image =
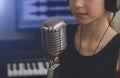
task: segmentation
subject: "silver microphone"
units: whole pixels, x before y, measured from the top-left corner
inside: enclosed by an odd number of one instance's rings
[[[53,19],[51,19],[44,22],[41,27],[42,41],[43,50],[49,54],[53,56],[55,56],[59,54],[64,51],[67,45],[66,40],[66,24],[63,20],[55,18]]]
[[[66,36],[66,24],[63,20],[55,18],[53,19],[51,19],[44,22],[43,23],[41,27],[42,44],[43,50],[44,51],[50,55],[49,62],[49,66],[48,71],[47,78],[56,78],[55,69],[60,65],[59,60],[59,59],[58,55],[64,51],[67,45]]]

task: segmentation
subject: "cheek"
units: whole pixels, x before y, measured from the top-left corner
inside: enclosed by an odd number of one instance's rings
[[[104,7],[100,7],[102,6],[98,4],[99,5],[95,5],[94,7],[89,6],[87,7],[88,9],[87,8],[88,15],[92,18],[96,18],[104,14],[105,12],[105,11]]]
[[[89,12],[94,15],[103,13],[105,10],[104,0],[95,0],[97,1],[93,1],[90,5],[89,2],[86,7],[88,11]]]

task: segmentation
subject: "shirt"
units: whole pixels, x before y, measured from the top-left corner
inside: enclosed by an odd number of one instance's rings
[[[119,51],[120,47],[120,35],[119,33],[113,37],[111,41],[99,52],[91,56],[84,56],[78,53],[75,47],[74,41],[75,41],[74,39],[75,33],[77,29],[78,25],[68,25],[67,28],[67,45],[68,45],[65,51],[59,55],[60,61],[60,65],[57,69],[57,78],[116,78],[116,65]]]

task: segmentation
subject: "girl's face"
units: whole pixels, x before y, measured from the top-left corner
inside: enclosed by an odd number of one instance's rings
[[[72,14],[73,14],[79,23],[84,24],[88,24],[93,22],[105,16],[106,13],[104,12],[106,12],[104,4],[105,3],[104,0],[69,0],[69,3]]]

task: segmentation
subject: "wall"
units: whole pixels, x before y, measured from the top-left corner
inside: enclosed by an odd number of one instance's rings
[[[23,32],[17,31],[16,26],[17,28],[16,23],[17,20],[16,19],[15,8],[16,10],[15,4],[15,0],[5,0],[1,0],[1,3],[3,1],[3,5],[1,6],[4,6],[0,8],[1,9],[0,12],[0,40],[9,40],[24,39],[33,38],[34,36],[34,34],[29,32]]]
[[[116,29],[120,34],[120,12],[119,10],[116,14],[114,21],[116,28]]]

